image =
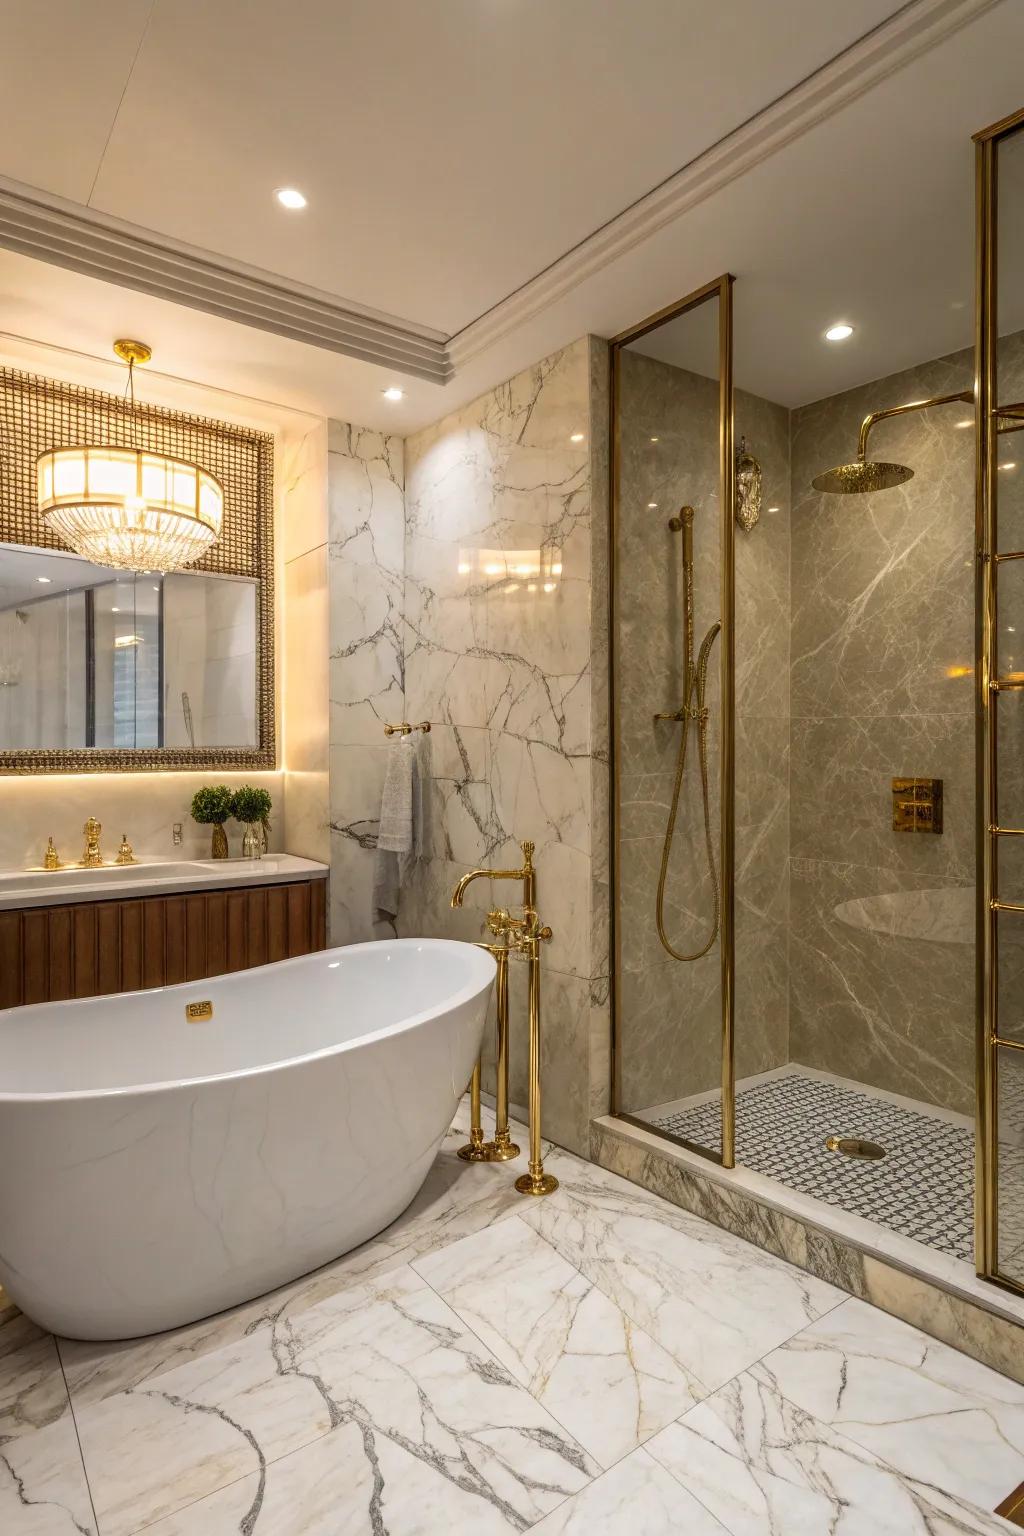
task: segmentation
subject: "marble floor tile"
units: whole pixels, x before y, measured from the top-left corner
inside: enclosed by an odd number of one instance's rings
[[[1011,1529],[1006,1522],[930,1485],[906,1477],[874,1455],[782,1398],[769,1383],[745,1372],[647,1443],[647,1450],[734,1536],[993,1536]]]
[[[44,1428],[56,1421],[69,1410],[68,1394],[54,1339],[21,1313],[13,1310],[0,1328],[0,1444],[18,1435]]]
[[[79,1427],[102,1536],[124,1536],[172,1516],[184,1522],[170,1529],[219,1530],[219,1525],[190,1525],[193,1510],[218,1493],[216,1511],[225,1531],[264,1532],[317,1529],[315,1525],[280,1523],[273,1509],[292,1510],[296,1521],[308,1494],[313,1516],[326,1478],[332,1504],[360,1512],[351,1530],[374,1530],[367,1512],[388,1502],[391,1534],[437,1530],[476,1509],[495,1531],[524,1529],[590,1480],[600,1469],[462,1324],[434,1291],[406,1265],[388,1276],[347,1290],[299,1314],[282,1316],[271,1327],[79,1412]]]
[[[627,1531],[630,1536],[726,1536],[725,1528],[669,1473],[642,1448],[630,1454],[582,1491],[569,1499],[532,1529],[531,1536],[623,1536]]]
[[[463,1103],[421,1190],[404,1213],[373,1239],[328,1265],[261,1298],[185,1327],[136,1340],[95,1343],[61,1340],[59,1348],[76,1407],[143,1384],[156,1375],[228,1345],[262,1327],[269,1329],[276,1319],[311,1306],[345,1288],[362,1283],[440,1245],[483,1228],[521,1208],[524,1199],[514,1191],[514,1176],[523,1163],[470,1165],[457,1158],[457,1150],[468,1138],[468,1106]],[[513,1129],[522,1147],[528,1145],[527,1129],[517,1124]],[[486,1134],[493,1132],[493,1112],[485,1108],[483,1119]],[[555,1164],[568,1155],[554,1152]]]
[[[0,1531],[5,1536],[96,1536],[96,1529],[74,1423],[69,1412],[43,1428],[0,1443]]]
[[[858,1299],[851,1299],[773,1351],[753,1371],[760,1380],[769,1382],[787,1399],[881,1457],[905,1475],[937,1485],[984,1508],[992,1509],[1024,1479],[1024,1387]]]
[[[66,1533],[93,1536],[95,1529],[80,1448],[55,1340],[12,1306],[0,1315],[0,1531],[5,1536],[62,1536]]]
[[[847,1298],[844,1292],[599,1168],[581,1163],[568,1175],[559,1191],[523,1213],[523,1218],[710,1391]]]
[[[506,1367],[603,1467],[608,1467],[707,1395],[703,1386],[525,1222],[514,1217],[416,1260],[413,1266]]]

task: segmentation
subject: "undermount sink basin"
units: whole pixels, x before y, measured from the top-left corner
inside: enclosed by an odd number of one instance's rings
[[[85,868],[73,866],[54,871],[32,869],[23,871],[0,872],[0,893],[26,890],[30,888],[59,885],[66,888],[114,882],[131,882],[140,879],[164,878],[183,878],[194,866],[188,862],[141,862],[131,865],[106,865],[101,868]]]
[[[170,894],[176,890],[275,883],[324,877],[328,871],[323,864],[286,853],[275,853],[256,859],[143,860],[133,865],[108,864],[100,868],[68,867],[54,872],[40,869],[0,871],[0,910],[151,894]]]

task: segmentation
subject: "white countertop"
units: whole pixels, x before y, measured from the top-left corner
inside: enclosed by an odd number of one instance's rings
[[[195,890],[285,883],[327,877],[327,865],[286,853],[268,854],[259,859],[189,860],[173,861],[144,859],[130,866],[107,865],[97,870],[72,866],[56,871],[34,870],[0,871],[0,911],[50,905],[182,893]]]

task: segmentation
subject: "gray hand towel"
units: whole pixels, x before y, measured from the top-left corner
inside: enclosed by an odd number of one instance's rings
[[[375,864],[373,894],[374,918],[379,921],[397,918],[400,888],[423,849],[423,797],[418,745],[410,736],[393,740],[390,747],[383,791]]]

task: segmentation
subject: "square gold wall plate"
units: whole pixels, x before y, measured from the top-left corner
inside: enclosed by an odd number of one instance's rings
[[[934,778],[910,777],[893,777],[892,782],[892,825],[895,832],[919,832],[941,834],[943,829],[943,780]]]

